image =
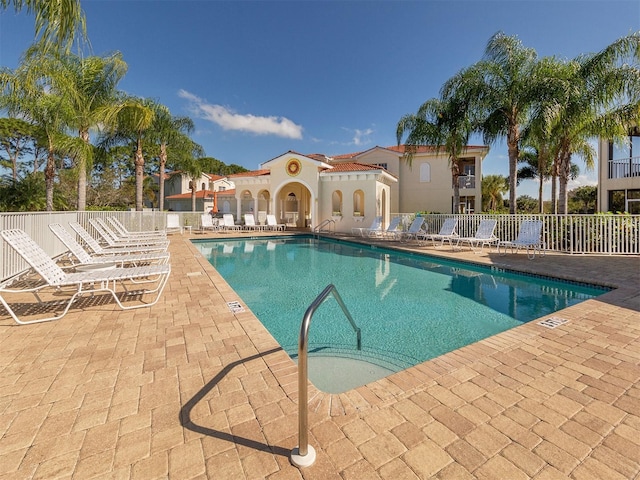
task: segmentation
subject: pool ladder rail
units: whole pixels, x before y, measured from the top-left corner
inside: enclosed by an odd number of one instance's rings
[[[323,232],[324,231],[329,232],[327,233],[335,232],[335,220],[331,219],[326,219],[313,228],[313,233],[318,234]]]
[[[357,339],[357,349],[361,351],[361,331],[357,326],[334,285],[330,283],[317,297],[306,310],[302,322],[299,336],[298,355],[298,371],[299,435],[299,445],[291,450],[291,463],[297,467],[306,467],[311,465],[315,462],[316,454],[314,448],[308,444],[308,333],[312,317],[321,304],[332,294],[338,303],[355,332]]]

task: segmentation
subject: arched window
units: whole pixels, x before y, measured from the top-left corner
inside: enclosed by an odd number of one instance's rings
[[[356,190],[353,195],[353,216],[364,216],[365,212],[364,211],[364,192],[361,190]]]
[[[201,190],[202,188],[202,190],[206,190],[206,185],[203,181],[202,186]]]
[[[338,190],[337,190],[332,193],[332,215],[336,216],[341,215],[342,215],[342,192]]]
[[[430,164],[428,163],[422,163],[420,166],[420,182],[423,183],[430,182],[431,180]]]

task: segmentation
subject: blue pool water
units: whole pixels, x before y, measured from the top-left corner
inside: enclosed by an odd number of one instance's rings
[[[327,370],[333,370],[332,378],[341,367],[313,368],[312,357],[323,358],[326,366],[335,358],[351,359],[357,384],[369,382],[364,365],[370,365],[372,380],[398,371],[524,323],[604,293],[603,289],[513,273],[493,271],[489,268],[335,240],[320,240],[309,237],[264,239],[199,241],[194,243],[293,359],[297,354],[300,325],[307,308],[328,284],[334,284],[361,332],[363,350],[357,351],[355,333],[333,297],[324,302],[314,314],[309,333],[309,373],[311,381],[322,390],[335,393],[346,385],[352,387],[350,379],[337,381],[342,385],[327,385]]]

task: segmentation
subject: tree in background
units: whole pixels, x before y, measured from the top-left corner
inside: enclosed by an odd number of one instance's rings
[[[595,212],[597,204],[597,186],[582,186],[568,192],[568,199],[569,213],[579,213],[586,214]]]
[[[517,212],[520,213],[531,214],[538,213],[538,201],[532,197],[527,195],[522,195],[517,198]]]
[[[557,105],[553,111],[553,125],[552,133],[558,140],[559,150],[556,160],[556,167],[559,179],[558,213],[563,214],[567,213],[568,205],[567,186],[571,176],[571,156],[577,154],[584,159],[587,169],[593,168],[597,154],[594,149],[591,140],[598,137],[620,139],[628,136],[629,128],[640,121],[640,71],[638,67],[640,59],[640,32],[623,37],[596,54],[583,55],[568,63],[566,67],[569,73],[564,82],[565,87],[562,95],[557,95]]]
[[[35,38],[40,47],[48,49],[62,47],[68,51],[72,44],[75,37],[78,32],[86,37],[86,20],[80,5],[80,0],[0,0],[0,7],[6,9],[12,4],[17,13],[25,8],[28,14],[35,13]]]
[[[204,172],[221,176],[226,176],[231,175],[237,173],[247,172],[249,170],[244,167],[234,164],[227,165],[222,161],[212,157],[203,157],[199,159],[202,163],[202,167]]]
[[[19,162],[25,155],[34,154],[36,150],[35,129],[33,125],[21,119],[15,118],[0,118],[0,166],[11,170],[13,180],[17,181],[20,167]]]
[[[108,117],[107,122],[108,128],[103,137],[101,143],[101,148],[108,148],[115,145],[131,145],[133,152],[133,163],[135,170],[135,183],[136,187],[135,204],[136,211],[142,211],[143,207],[144,168],[145,164],[143,147],[146,133],[152,126],[155,114],[154,109],[155,102],[149,100],[131,96],[123,96],[120,100],[119,108]]]
[[[492,144],[500,138],[506,138],[509,166],[509,213],[516,214],[516,190],[521,128],[526,122],[533,104],[538,97],[539,86],[535,72],[537,55],[534,49],[524,47],[517,37],[498,32],[488,42],[483,59],[461,73],[464,82],[470,84],[467,88],[474,100],[474,108],[480,111],[480,115],[483,119],[480,130],[486,143]],[[478,78],[483,79],[478,83]]]
[[[482,179],[482,210],[485,211],[500,212],[504,207],[504,203],[502,195],[509,189],[509,183],[506,177],[499,175],[485,175]]]
[[[84,211],[86,206],[87,175],[93,160],[93,148],[90,141],[90,131],[99,127],[116,114],[121,105],[118,101],[116,87],[127,71],[127,66],[119,52],[103,57],[94,56],[84,57],[52,51],[43,51],[33,48],[28,51],[23,63],[31,70],[31,74],[36,76],[34,80],[44,85],[49,92],[54,92],[64,99],[69,115],[66,127],[76,132],[86,147],[78,151],[76,158],[77,192],[77,210]]]
[[[181,152],[193,148],[193,143],[186,135],[194,130],[194,122],[188,117],[171,115],[169,109],[163,105],[156,104],[153,106],[155,114],[153,123],[149,131],[149,142],[155,144],[158,149],[158,162],[159,168],[158,173],[159,199],[158,204],[159,210],[164,211],[165,170],[170,156],[176,156],[176,162],[178,163]],[[204,154],[203,150],[196,153]]]

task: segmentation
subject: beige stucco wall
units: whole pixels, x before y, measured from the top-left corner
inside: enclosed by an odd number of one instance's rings
[[[411,164],[403,160],[400,161],[400,194],[399,203],[401,212],[413,212],[426,211],[438,213],[452,213],[453,191],[452,175],[447,154],[436,155],[430,154],[415,154]],[[475,213],[479,213],[482,205],[481,194],[482,161],[487,152],[467,152],[463,158],[473,158],[475,165],[475,188],[461,188],[459,192],[460,196],[475,197]],[[428,164],[430,173],[428,181],[422,178],[423,164]]]
[[[355,227],[368,227],[376,216],[384,216],[385,224],[389,222],[390,211],[389,200],[391,193],[391,186],[380,181],[378,174],[366,172],[332,173],[330,171],[324,173],[321,178],[319,200],[319,222],[328,219],[332,219],[336,222],[335,227],[336,231],[349,231]],[[334,215],[333,192],[340,191],[342,198],[341,215]],[[362,202],[356,199],[356,191]],[[386,201],[386,205],[380,200],[384,197]]]

